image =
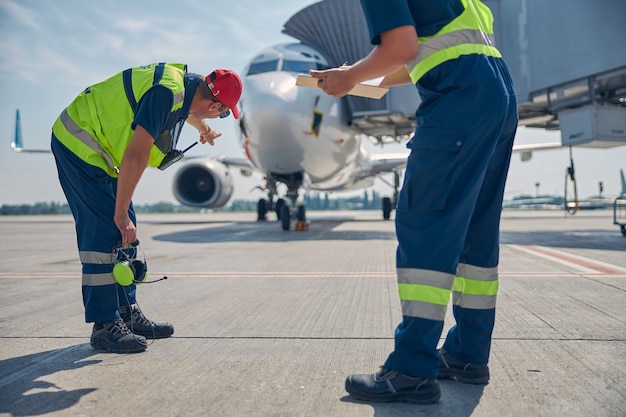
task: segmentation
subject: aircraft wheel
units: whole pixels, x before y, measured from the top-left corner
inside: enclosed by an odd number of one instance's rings
[[[285,205],[286,206],[285,200],[281,198],[276,201],[275,210],[277,217],[280,221],[282,214],[282,209]]]
[[[391,199],[388,197],[384,197],[382,200],[382,204],[383,218],[384,220],[388,220],[390,219],[390,215],[392,208]]]
[[[298,206],[297,215],[297,220],[300,221],[305,221],[306,219],[306,209],[304,205],[300,205]]]
[[[267,219],[267,204],[265,199],[259,199],[257,205],[257,214],[258,216],[257,221],[266,221]]]
[[[287,206],[283,201],[283,205],[281,206],[280,213],[280,218],[283,230],[288,231],[290,230],[290,213],[289,206]]]
[[[626,226],[624,225],[622,225],[620,226],[622,235],[626,237]]]

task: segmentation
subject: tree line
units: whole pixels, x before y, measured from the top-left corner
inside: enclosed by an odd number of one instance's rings
[[[366,190],[363,195],[345,198],[330,198],[329,193],[308,193],[304,195],[302,200],[308,210],[376,210],[381,208],[381,198],[377,192]],[[43,215],[72,214],[67,203],[49,202],[38,202],[33,204],[21,204],[13,205],[3,204],[0,208],[0,215]],[[205,209],[184,206],[167,202],[159,202],[150,204],[134,205],[135,211],[139,213],[163,213],[200,212]],[[258,201],[236,199],[226,206],[213,211],[241,211],[256,212]]]

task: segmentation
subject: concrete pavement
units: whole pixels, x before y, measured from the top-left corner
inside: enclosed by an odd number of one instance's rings
[[[148,260],[150,280],[166,275],[168,280],[139,287],[139,305],[151,320],[172,322],[176,329],[173,338],[154,341],[143,354],[121,355],[92,350],[89,345],[90,325],[84,323],[80,289],[80,272],[71,216],[0,217],[0,416],[312,416],[498,416],[575,416],[614,417],[626,415],[626,240],[612,223],[612,212],[585,212],[566,217],[560,212],[510,212],[503,213],[498,313],[490,364],[491,382],[483,387],[442,380],[442,400],[436,405],[368,404],[352,400],[342,388],[347,374],[375,372],[393,348],[393,331],[401,318],[394,271],[395,241],[393,222],[380,221],[380,212],[308,213],[311,223],[309,232],[283,232],[277,222],[257,223],[253,213],[217,213],[138,216],[141,247]],[[453,321],[449,313],[444,334]]]

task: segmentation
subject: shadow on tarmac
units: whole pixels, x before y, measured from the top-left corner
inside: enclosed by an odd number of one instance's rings
[[[332,230],[346,222],[344,221],[316,221],[309,226],[309,231],[283,231],[277,222],[239,222],[221,226],[198,229],[155,235],[152,239],[159,241],[182,243],[212,243],[235,242],[276,242],[299,241],[326,240],[396,240],[395,231],[355,230]],[[373,224],[381,221],[372,221]]]
[[[153,239],[158,241],[182,243],[262,242],[280,242],[326,240],[338,241],[375,240],[396,240],[395,231],[371,230],[376,228],[360,227],[364,223],[378,224],[381,220],[372,220],[368,221],[351,219],[347,223],[357,223],[358,227],[333,230],[346,223],[345,220],[335,219],[312,222],[308,231],[283,231],[277,222],[235,222],[224,225],[155,235]],[[500,244],[537,245],[551,247],[604,250],[609,251],[626,251],[626,241],[617,228],[614,232],[600,229],[585,229],[561,231],[557,230],[543,231],[501,231]]]
[[[52,383],[40,379],[46,375],[51,375],[58,372],[75,370],[83,367],[100,363],[100,360],[84,360],[97,353],[87,343],[60,349],[52,350],[8,359],[0,361],[0,414],[7,413],[12,416],[31,416],[42,415],[70,408],[79,402],[83,396],[97,390],[97,388],[85,388],[73,390],[66,390]],[[32,394],[28,391],[37,391]]]
[[[348,395],[341,398],[342,402],[361,404],[369,404],[374,410],[373,417],[428,416],[443,416],[470,417],[479,403],[484,391],[484,385],[473,385],[450,381],[440,381],[442,396],[440,401],[436,404],[422,405],[403,403],[370,403],[364,402],[354,399]]]

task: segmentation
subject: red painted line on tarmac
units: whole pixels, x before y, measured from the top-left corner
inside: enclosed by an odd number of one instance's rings
[[[626,274],[626,268],[621,268],[587,258],[540,246],[528,245],[518,245],[528,251],[533,252],[558,261],[563,261],[582,268],[586,268],[604,275],[622,275]]]
[[[321,277],[395,277],[395,273],[387,272],[315,272],[311,273],[307,272],[187,272],[154,272],[150,271],[150,276],[157,276],[164,275],[170,277],[190,277],[188,278],[199,277],[209,278],[218,277],[308,277],[312,278]],[[80,278],[82,274],[74,273],[0,273],[0,278],[59,278]]]

